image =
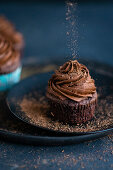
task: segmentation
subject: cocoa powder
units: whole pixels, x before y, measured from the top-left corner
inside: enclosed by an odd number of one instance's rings
[[[45,96],[42,96],[40,95],[36,98],[30,97],[30,95],[26,96],[24,96],[22,101],[21,101],[19,105],[20,105],[21,109],[26,115],[29,119],[30,123],[40,127],[46,128],[52,130],[64,132],[89,132],[101,130],[108,128],[112,126],[113,118],[113,105],[112,100],[113,102],[113,97],[110,95],[109,95],[105,98],[106,99],[102,98],[101,94],[99,94],[98,105],[95,113],[95,117],[90,121],[89,121],[85,124],[79,124],[72,126],[71,126],[67,124],[62,124],[62,123],[58,121],[54,121],[52,118],[53,116],[53,112],[52,114]],[[51,116],[49,116],[50,114],[51,112]],[[101,89],[100,90],[101,92]]]

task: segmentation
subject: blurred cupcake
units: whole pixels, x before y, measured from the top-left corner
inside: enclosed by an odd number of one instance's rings
[[[20,52],[14,49],[11,41],[10,41],[6,39],[1,35],[0,36],[0,91],[2,91],[6,90],[12,86],[12,85],[16,83],[20,80],[21,70],[21,69]]]
[[[89,73],[89,71],[85,66],[81,64],[76,60],[74,61],[69,61],[67,62],[62,66],[58,69],[49,81],[48,84],[47,93],[47,97],[49,101],[52,114],[54,118],[58,120],[64,122],[62,123],[75,124],[84,123],[91,119],[94,115],[96,105],[97,101],[97,94],[95,84]]]
[[[7,38],[11,41],[12,41],[13,44],[15,49],[18,50],[22,51],[21,50],[23,49],[24,45],[24,41],[23,37],[21,33],[17,32],[13,24],[4,17],[2,15],[0,18],[0,34],[1,34]]]

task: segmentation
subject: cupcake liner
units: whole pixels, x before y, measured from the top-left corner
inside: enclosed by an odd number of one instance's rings
[[[76,103],[78,102],[73,103],[69,101],[68,103],[62,102],[57,102],[53,100],[49,100],[49,102],[51,110],[53,117],[54,120],[59,120],[59,121],[64,123],[65,124],[67,123],[71,125],[83,123],[87,122],[87,121],[92,119],[94,116],[95,109],[97,104],[97,98],[93,98],[89,100],[86,100],[86,102],[82,104],[83,103]]]
[[[4,91],[10,88],[15,84],[18,82],[19,82],[21,74],[22,67],[18,67],[15,71],[7,74],[0,75],[0,91]]]

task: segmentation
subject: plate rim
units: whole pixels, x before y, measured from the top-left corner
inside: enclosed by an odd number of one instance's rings
[[[106,134],[105,132],[101,133],[101,134],[99,133],[91,134],[76,136],[60,137],[44,136],[39,136],[24,134],[17,133],[17,134],[13,132],[2,130],[0,128],[0,139],[2,139],[4,141],[14,142],[22,144],[28,144],[32,145],[30,144],[39,145],[52,146],[67,145],[67,144],[69,145],[76,144],[88,141],[93,140],[106,136],[110,134],[110,132]]]
[[[74,135],[72,136],[77,135],[85,135],[99,133],[103,133],[103,132],[107,133],[109,131],[113,132],[111,131],[113,131],[113,127],[101,130],[86,132],[68,132],[56,130],[51,129],[43,127],[44,126],[40,126],[36,125],[32,122],[31,123],[24,119],[21,119],[23,118],[19,116],[13,112],[11,108],[9,103],[10,103],[8,100],[10,96],[12,91],[19,86],[21,85],[19,84],[21,84],[27,80],[35,77],[38,75],[44,74],[48,74],[50,73],[50,74],[53,72],[47,72],[45,73],[40,73],[32,75],[22,80],[13,87],[8,93],[6,98],[6,102],[8,107],[12,114],[20,120],[23,121],[23,122],[33,126],[37,128],[42,128],[40,129],[46,130],[57,133],[63,134],[67,135],[65,134],[70,135]],[[113,69],[111,66],[112,70],[113,70]]]

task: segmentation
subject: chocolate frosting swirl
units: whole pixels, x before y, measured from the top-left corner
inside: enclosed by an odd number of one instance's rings
[[[4,37],[0,35],[0,74],[7,73],[14,71],[20,64],[20,52],[19,52],[13,48],[12,43],[8,40],[4,38]]]
[[[8,34],[14,32],[15,30],[15,29],[14,25],[3,16],[0,16],[0,31],[8,33]]]
[[[15,49],[20,49],[24,46],[24,42],[23,37],[21,33],[17,32],[13,24],[4,17],[2,15],[0,18],[0,33],[11,41],[13,42]]]
[[[83,65],[77,62],[79,61],[75,60],[73,61],[71,60],[67,62],[57,70],[56,71],[55,73],[49,81],[48,83],[47,96],[47,97],[51,98],[53,96],[58,98],[62,100],[69,99],[73,100],[77,102],[81,101],[84,99],[89,98],[87,97],[92,97],[95,92],[96,94],[96,88],[94,82],[94,81],[91,77],[89,73],[89,71],[86,66]]]

